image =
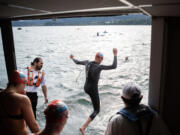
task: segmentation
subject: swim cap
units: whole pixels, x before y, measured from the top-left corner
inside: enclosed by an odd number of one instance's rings
[[[22,84],[26,84],[27,83],[26,76],[21,72],[17,70],[14,70],[10,81],[14,83]]]
[[[97,52],[96,55],[96,57],[100,57],[103,58],[103,54],[101,52]]]
[[[141,94],[141,90],[140,90],[139,86],[135,85],[137,84],[131,83],[129,83],[125,85],[122,91],[122,97],[126,98],[127,99],[138,99],[139,98]]]
[[[54,100],[48,105],[47,109],[49,113],[49,114],[53,114],[60,115],[68,109],[67,105],[62,101],[58,100]]]

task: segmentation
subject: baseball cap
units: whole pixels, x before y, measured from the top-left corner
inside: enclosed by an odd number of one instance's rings
[[[136,84],[132,83],[129,83],[125,85],[122,91],[122,97],[124,97],[126,99],[138,99],[141,95],[141,91],[140,87]]]

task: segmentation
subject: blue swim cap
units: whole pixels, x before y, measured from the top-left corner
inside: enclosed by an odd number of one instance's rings
[[[68,107],[67,106],[63,101],[59,100],[54,100],[51,102],[50,103],[48,106],[49,111],[51,111],[57,114],[57,115],[61,114],[67,110],[68,110]]]
[[[26,76],[21,72],[17,70],[14,70],[11,77],[10,81],[14,83],[22,84],[26,84],[27,83]]]
[[[100,57],[103,58],[103,54],[101,52],[97,52],[96,55],[96,57]]]

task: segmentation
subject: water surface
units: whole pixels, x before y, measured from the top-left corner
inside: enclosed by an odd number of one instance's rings
[[[28,66],[29,66],[35,57],[42,57],[44,64],[44,68],[46,75],[46,79],[48,91],[48,97],[51,102],[54,99],[61,99],[69,106],[70,114],[67,124],[63,131],[62,135],[80,135],[79,128],[91,113],[93,111],[90,99],[83,91],[84,80],[85,80],[84,66],[76,65],[69,59],[69,55],[73,54],[77,60],[93,60],[96,52],[101,51],[104,55],[104,59],[102,64],[112,64],[113,58],[112,48],[118,48],[118,66],[116,70],[104,71],[101,74],[101,78],[99,82],[99,89],[101,104],[101,112],[89,126],[86,131],[87,135],[103,135],[108,121],[110,117],[123,107],[122,99],[120,99],[122,87],[128,82],[135,82],[141,86],[143,95],[144,95],[143,103],[147,103],[149,84],[150,44],[151,26],[64,26],[66,27],[58,26],[51,26],[49,27],[22,27],[22,30],[17,30],[17,26],[13,28],[18,69],[22,70]],[[41,129],[44,129],[45,121],[43,111],[46,106],[44,103],[44,97],[40,88],[38,106],[37,119]],[[128,61],[125,61],[125,57],[129,57]],[[99,36],[96,35],[98,31]]]

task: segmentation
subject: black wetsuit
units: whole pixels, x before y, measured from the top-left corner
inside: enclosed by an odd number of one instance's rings
[[[117,56],[114,56],[114,60],[112,65],[107,66],[105,65],[101,65],[93,61],[92,62],[86,61],[80,61],[73,59],[73,60],[76,64],[85,65],[86,73],[86,81],[84,87],[85,92],[90,96],[91,100],[93,105],[94,111],[90,116],[91,119],[93,120],[99,112],[100,110],[100,103],[98,89],[98,83],[100,76],[100,74],[102,70],[106,70],[115,69],[117,66]]]

